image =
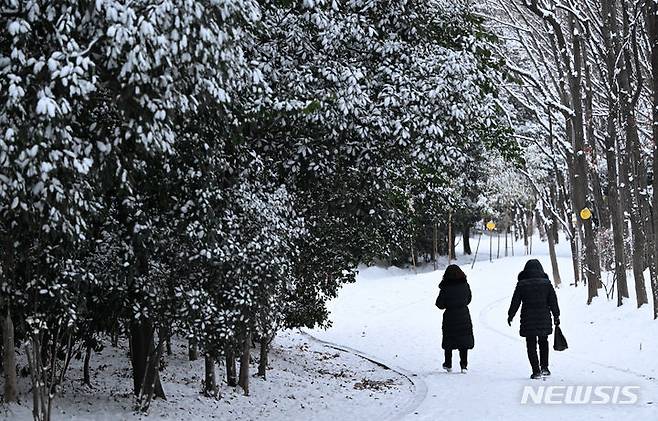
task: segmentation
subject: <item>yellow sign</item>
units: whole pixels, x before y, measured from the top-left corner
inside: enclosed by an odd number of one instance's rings
[[[493,221],[489,221],[486,225],[486,227],[489,231],[493,231],[496,227],[496,225]]]
[[[587,220],[591,218],[592,214],[591,210],[589,208],[585,207],[580,212],[580,216],[583,220]]]

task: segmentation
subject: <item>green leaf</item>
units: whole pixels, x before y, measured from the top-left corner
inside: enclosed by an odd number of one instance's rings
[[[313,113],[317,111],[321,108],[320,102],[317,100],[312,100],[303,110],[304,114],[308,115]]]

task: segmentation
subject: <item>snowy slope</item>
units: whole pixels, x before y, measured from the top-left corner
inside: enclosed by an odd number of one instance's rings
[[[502,258],[491,263],[487,260],[477,262],[471,271],[468,259],[460,258],[461,265],[467,274],[474,294],[470,309],[474,324],[475,348],[469,356],[469,374],[444,373],[441,367],[443,356],[441,348],[441,311],[434,306],[442,271],[415,274],[401,269],[366,268],[361,270],[357,283],[345,287],[332,305],[333,327],[326,331],[315,331],[311,333],[325,340],[347,345],[417,374],[428,386],[427,398],[406,417],[410,420],[516,419],[533,420],[552,420],[559,416],[588,420],[611,419],[638,420],[658,419],[658,321],[653,321],[649,306],[637,311],[632,299],[621,308],[602,297],[587,307],[585,287],[566,286],[573,276],[567,243],[562,241],[557,252],[564,286],[557,291],[562,313],[562,327],[571,349],[560,353],[551,350],[550,361],[553,376],[545,381],[529,380],[530,371],[523,339],[518,336],[518,314],[511,328],[506,324],[507,311],[518,273],[529,256],[518,256],[524,252],[520,243],[516,244],[516,257]],[[640,385],[640,402],[635,405],[587,405],[577,406],[520,404],[523,386],[539,384],[549,385]],[[550,266],[546,246],[535,239],[534,257],[539,259],[549,272]]]

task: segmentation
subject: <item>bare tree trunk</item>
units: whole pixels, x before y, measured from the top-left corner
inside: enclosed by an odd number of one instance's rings
[[[565,79],[568,90],[561,89],[561,100],[565,106],[571,109],[573,113],[565,114],[567,122],[567,136],[572,143],[573,151],[571,155],[573,165],[567,162],[570,172],[572,184],[572,202],[575,207],[574,211],[577,213],[587,206],[588,187],[589,183],[587,160],[586,156],[587,152],[583,121],[582,86],[582,66],[583,62],[582,39],[582,34],[586,32],[579,25],[574,16],[568,15],[568,30],[570,38],[565,37],[563,28],[557,19],[557,15],[552,13],[545,13],[537,1],[522,3],[539,18],[544,20],[550,27],[552,31],[552,37],[556,41],[555,52],[560,73],[560,79]],[[601,281],[601,274],[597,248],[594,236],[594,230],[590,219],[581,222],[584,233],[585,274],[588,286],[588,304],[597,296]],[[572,43],[570,55],[568,42]]]
[[[198,349],[196,341],[193,339],[189,339],[188,342],[188,357],[189,361],[194,361],[198,359]]]
[[[264,379],[266,379],[266,375],[268,364],[268,358],[269,346],[270,340],[263,335],[260,340],[260,356],[258,370],[258,375]]]
[[[574,273],[574,286],[578,286],[581,281],[580,274],[581,274],[580,265],[580,254],[578,244],[578,234],[575,230],[575,227],[572,227],[574,235],[570,239],[570,244],[572,260]]]
[[[216,377],[215,370],[215,360],[207,352],[204,356],[205,368],[204,395],[211,397],[216,396],[218,388],[217,387]]]
[[[554,236],[555,232],[551,225],[545,224],[545,230],[548,242],[549,248],[549,252],[551,263],[553,276],[553,280],[556,287],[559,287],[561,284],[561,279],[556,255],[555,246],[555,238]],[[537,218],[539,222],[541,218]],[[544,207],[544,208],[546,212],[546,207]]]
[[[505,231],[504,229],[505,235],[505,253],[505,257],[508,257],[508,241],[509,227],[505,227]]]
[[[452,214],[450,211],[448,219],[448,262],[449,264],[451,260],[455,258],[454,253],[454,240],[453,235],[452,218]]]
[[[88,345],[86,348],[83,367],[83,384],[88,385],[86,386],[91,386],[90,375],[90,361],[92,353],[92,347]]]
[[[32,382],[33,414],[34,421],[49,421],[47,401],[48,392],[47,391],[47,383],[44,378],[41,344],[41,342],[35,334],[26,346],[26,354]]]
[[[432,259],[434,267],[434,271],[438,269],[438,230],[437,223],[433,221],[432,226]]]
[[[150,405],[151,400],[156,396],[166,400],[159,376],[159,363],[160,363],[163,351],[163,341],[159,340],[157,345],[149,354],[146,364],[146,369],[141,389],[141,393],[138,400],[142,411],[147,411]]]
[[[641,202],[646,201],[642,194],[646,189],[646,181],[643,187],[641,181],[644,177],[643,173],[639,171],[640,162],[639,161],[639,140],[634,116],[628,114],[626,126],[627,134],[627,149],[631,151],[630,158],[632,164],[630,170],[632,179],[629,184],[629,188],[631,208],[630,215],[632,235],[632,245],[633,273],[637,307],[641,306],[648,303],[647,293],[645,284],[644,271],[648,264],[652,266],[653,247],[653,243],[650,232],[646,232],[647,226],[650,230],[650,224],[645,224],[644,220],[650,218],[645,213],[650,213],[647,203],[646,209]]]
[[[466,222],[463,226],[463,231],[462,229],[463,237],[463,251],[465,255],[470,255],[472,254],[470,242],[470,225]]]
[[[528,245],[528,249],[527,254],[531,255],[532,253],[532,244],[534,233],[534,223],[533,212],[531,211],[527,211],[526,215],[527,221],[527,229]]]
[[[172,355],[171,342],[171,335],[170,330],[168,326],[161,326],[159,329],[159,333],[158,335],[164,344],[166,353],[166,355],[170,356]]]
[[[417,267],[416,262],[415,252],[413,243],[413,239],[411,239],[410,244],[410,250],[412,262],[412,266],[414,270],[415,271]]]
[[[17,402],[18,398],[17,376],[16,367],[16,357],[14,335],[14,327],[11,315],[9,302],[6,302],[6,313],[2,320],[2,334],[3,342],[2,346],[3,354],[4,378],[5,379],[4,390],[4,402]]]
[[[162,340],[159,340],[157,348],[154,343],[154,329],[150,320],[135,320],[130,322],[131,350],[131,357],[133,370],[134,390],[135,394],[138,398],[138,403],[141,411],[147,411],[153,396],[166,399],[160,379],[158,367],[162,353]]]
[[[522,210],[521,215],[522,225],[521,225],[523,232],[524,245],[525,255],[529,255],[529,232],[528,234],[529,229],[527,223],[527,219],[525,214]]]
[[[235,353],[232,348],[226,351],[226,368],[227,382],[228,386],[234,387],[237,386],[237,374]]]
[[[251,333],[247,333],[243,341],[242,348],[242,352],[240,360],[240,364],[238,385],[243,389],[245,396],[249,396],[249,367],[250,363]]]
[[[619,52],[616,41],[613,37],[619,37],[619,32],[617,22],[617,8],[614,1],[608,0],[601,0],[601,13],[603,17],[603,37],[606,50],[605,58],[607,70],[608,102],[606,145],[606,157],[608,173],[608,187],[610,199],[610,214],[613,232],[615,265],[614,269],[617,286],[618,307],[623,304],[623,298],[629,297],[626,273],[626,262],[624,242],[624,220],[622,210],[626,208],[624,199],[619,186],[624,184],[619,181],[624,178],[618,173],[617,160],[618,154],[616,120],[619,109],[619,92],[617,82],[617,60]]]
[[[648,303],[644,272],[647,266],[651,267],[650,274],[654,272],[653,255],[653,243],[648,222],[650,212],[648,203],[645,197],[647,187],[646,178],[646,172],[640,154],[640,143],[635,113],[635,109],[643,84],[642,70],[639,64],[639,54],[637,42],[637,31],[633,30],[631,34],[627,1],[621,1],[623,18],[623,39],[631,39],[630,47],[624,47],[622,64],[618,74],[618,80],[621,88],[620,103],[622,118],[626,135],[625,153],[620,159],[626,175],[625,183],[630,207],[630,216],[632,235],[632,250],[633,272],[636,296],[636,302],[638,307]],[[635,94],[631,93],[631,85],[633,62],[631,52],[635,57],[637,78]]]
[[[118,343],[120,331],[120,325],[121,324],[117,323],[112,327],[110,335],[111,346],[115,348],[118,347]]]
[[[575,188],[573,202],[576,207],[576,214],[587,206],[588,184],[588,177],[586,151],[582,120],[581,87],[581,40],[579,34],[583,32],[576,28],[574,17],[569,17],[571,32],[575,34],[573,41],[573,51],[575,71],[568,75],[570,91],[574,113],[572,126],[573,132],[572,138],[574,149]],[[594,297],[598,296],[598,291],[601,280],[599,259],[595,240],[593,227],[591,218],[580,222],[584,231],[584,238],[585,274],[588,286],[588,304],[592,301]]]
[[[593,116],[593,96],[591,74],[591,66],[587,57],[587,49],[583,47],[583,61],[585,72],[585,99],[584,103],[585,119],[585,123],[587,134],[587,138],[591,146],[592,161],[596,163],[595,130]],[[590,178],[592,181],[592,188],[595,204],[594,213],[598,216],[599,224],[602,228],[606,229],[610,228],[611,223],[610,218],[611,210],[609,213],[604,199],[599,174],[595,166],[588,166]]]
[[[617,178],[615,137],[616,139],[614,116],[608,116],[608,135],[606,153],[606,157],[608,172],[608,187],[610,198],[610,214],[613,232],[614,254],[615,263],[614,270],[618,294],[618,305],[622,305],[623,299],[629,297],[626,273],[626,260],[624,242],[624,222],[622,214],[622,203],[618,188],[619,182]]]
[[[652,118],[653,122],[652,129],[652,134],[654,146],[653,155],[653,217],[653,243],[654,247],[653,254],[654,265],[656,265],[655,261],[658,256],[658,175],[658,139],[658,3],[649,1],[645,3],[646,12],[647,32],[649,39],[651,58],[652,82]],[[652,277],[652,290],[654,310],[654,319],[658,318],[658,283],[654,277]]]

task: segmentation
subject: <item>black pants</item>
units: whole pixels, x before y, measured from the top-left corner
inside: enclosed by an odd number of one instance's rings
[[[467,362],[468,364],[467,358],[468,350],[466,349],[461,349],[459,350],[460,362],[460,367],[463,368],[467,368]],[[448,350],[446,348],[445,353],[445,361],[444,365],[449,368],[453,367],[452,366],[452,349]]]
[[[528,358],[534,374],[544,368],[548,368],[548,359],[549,355],[548,336],[526,336],[526,342]],[[537,345],[539,345],[539,361],[537,354]]]

